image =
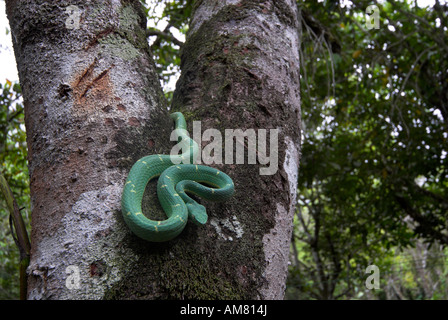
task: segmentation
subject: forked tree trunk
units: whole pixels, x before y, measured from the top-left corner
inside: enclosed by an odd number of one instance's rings
[[[173,144],[170,140],[172,125],[145,38],[146,19],[138,1],[7,1],[7,9],[24,98],[29,156],[32,205],[32,245],[28,299],[108,299],[202,298],[206,299],[255,298],[283,298],[295,201],[300,139],[299,69],[296,6],[294,1],[197,1],[190,30],[183,50],[182,75],[176,91],[172,109],[185,112],[191,135],[194,121],[197,129],[213,129],[222,135],[222,146],[216,142],[214,157],[222,151],[224,165],[217,163],[210,164],[229,174],[235,182],[236,192],[232,199],[222,204],[205,203],[210,220],[203,228],[189,224],[178,238],[166,243],[149,243],[134,236],[122,220],[120,203],[123,184],[132,164],[142,156],[158,153],[168,154]],[[244,141],[244,164],[230,163],[229,150],[241,154],[238,141],[226,151],[225,129],[241,129],[247,133],[255,132],[258,146],[256,157],[262,164],[249,163],[253,140]],[[154,183],[150,183],[144,198],[144,211],[152,217],[163,217],[150,212],[162,210],[155,199]],[[268,143],[265,158],[261,147],[265,139]],[[205,134],[201,146],[210,144]]]

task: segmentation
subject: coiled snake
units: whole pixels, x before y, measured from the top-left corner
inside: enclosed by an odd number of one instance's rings
[[[205,207],[194,200],[187,194],[192,194],[213,201],[225,201],[234,194],[234,184],[231,178],[219,170],[206,166],[193,164],[199,151],[197,143],[189,137],[184,116],[179,111],[170,115],[174,122],[179,144],[183,150],[188,150],[179,155],[151,155],[143,157],[134,164],[129,173],[123,189],[121,206],[124,219],[131,231],[139,237],[148,241],[157,242],[169,241],[179,235],[185,227],[188,219],[199,225],[205,224],[208,218]],[[167,216],[166,220],[159,221],[150,219],[143,214],[141,205],[143,196],[147,183],[158,176],[157,195],[163,209]]]

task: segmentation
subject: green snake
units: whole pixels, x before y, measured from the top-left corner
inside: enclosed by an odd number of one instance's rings
[[[129,173],[123,189],[121,205],[124,220],[133,233],[142,239],[153,242],[169,241],[179,235],[186,226],[188,218],[197,225],[202,225],[206,223],[208,218],[205,207],[194,200],[188,194],[198,196],[207,200],[216,201],[224,201],[230,198],[234,192],[234,184],[231,178],[219,170],[206,166],[194,164],[199,151],[197,143],[189,137],[184,116],[179,111],[170,115],[174,122],[179,145],[183,153],[179,155],[151,155],[143,157],[134,164]],[[160,221],[150,219],[143,214],[141,205],[144,192],[148,181],[158,177],[157,192],[159,201],[168,219]]]

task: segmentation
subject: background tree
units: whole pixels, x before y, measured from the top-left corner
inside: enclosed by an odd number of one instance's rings
[[[23,107],[21,103],[21,92],[19,84],[13,84],[8,80],[0,86],[1,93],[0,101],[0,173],[4,176],[12,191],[20,209],[22,214],[29,227],[29,192],[28,171],[26,159],[27,154]],[[19,296],[19,274],[18,270],[19,260],[19,253],[10,230],[9,213],[5,199],[1,193],[0,198],[0,244],[1,248],[0,253],[0,299],[12,299]]]
[[[366,7],[372,2],[358,1],[343,6],[337,2],[300,2],[302,22],[302,86],[304,129],[303,156],[299,179],[299,206],[296,217],[294,256],[290,279],[291,287],[299,287],[300,297],[311,297],[323,299],[348,298],[365,292],[365,268],[375,262],[386,275],[391,268],[391,259],[400,248],[414,246],[420,237],[436,246],[447,244],[447,172],[446,161],[447,149],[446,85],[446,57],[447,6],[438,2],[434,7],[421,8],[414,3],[393,1],[379,4],[380,28],[368,30],[366,26]],[[445,262],[443,251],[439,252]]]

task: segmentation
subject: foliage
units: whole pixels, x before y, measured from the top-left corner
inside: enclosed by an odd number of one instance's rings
[[[21,91],[20,87],[17,83],[13,84],[8,79],[4,85],[0,84],[0,170],[7,180],[20,208],[24,208],[21,212],[29,226],[28,207],[29,209],[29,187],[28,176],[26,140],[24,121],[23,106],[21,103]],[[5,200],[1,194],[0,202],[0,299],[16,299],[19,295],[19,275],[18,271],[19,259],[19,252],[11,234],[9,223],[9,212]]]
[[[299,205],[295,225],[293,249],[301,252],[291,270],[289,282],[292,287],[299,285],[303,289],[300,298],[330,299],[355,297],[365,278],[362,273],[370,263],[387,268],[386,261],[394,255],[395,248],[414,245],[419,236],[427,241],[448,244],[447,223],[447,185],[448,170],[446,166],[448,117],[446,106],[448,88],[446,55],[447,7],[441,5],[431,8],[423,8],[396,1],[378,4],[381,20],[379,29],[368,30],[365,26],[366,7],[371,2],[357,1],[343,7],[333,2],[299,2],[302,20],[302,113],[305,125],[299,181]]]
[[[435,245],[430,245],[421,241],[417,241],[415,247],[402,250],[396,254],[393,258],[388,260],[386,271],[381,278],[380,292],[375,293],[377,297],[390,300],[393,299],[446,299],[448,295],[448,285],[447,281],[448,267],[448,249]]]

